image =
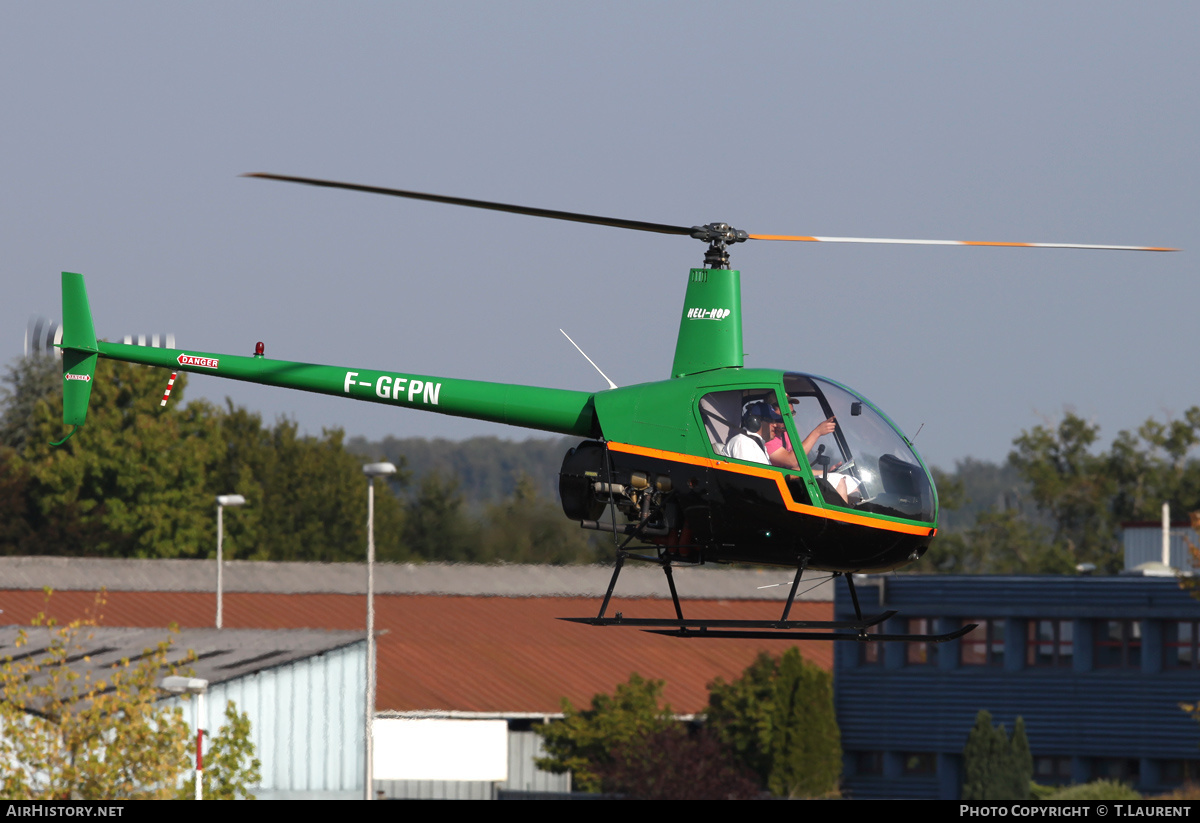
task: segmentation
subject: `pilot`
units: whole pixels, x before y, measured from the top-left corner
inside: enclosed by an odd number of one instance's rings
[[[726,448],[729,457],[767,465],[771,464],[765,446],[766,438],[771,437],[772,425],[775,421],[782,422],[780,415],[765,402],[758,402],[748,405],[743,411],[742,430],[728,441]]]
[[[772,409],[779,421],[772,424],[771,438],[765,442],[764,449],[769,456],[770,465],[799,470],[799,462],[791,445],[777,405],[773,404]],[[860,484],[856,478],[848,474],[834,471],[838,466],[826,466],[818,475],[831,484],[846,505],[851,503],[850,497],[857,491]],[[835,416],[831,416],[821,422],[804,438],[802,445],[805,455],[810,454],[820,438],[837,430]],[[788,398],[795,417],[796,398]]]

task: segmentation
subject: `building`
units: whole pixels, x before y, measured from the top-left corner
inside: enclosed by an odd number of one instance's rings
[[[395,741],[420,741],[461,735],[476,742],[468,746],[497,752],[487,727],[508,729],[502,753],[468,767],[465,758],[448,758],[458,773],[436,772],[436,745],[425,746],[419,777],[400,778],[411,765],[384,754],[376,760],[377,788],[392,797],[493,797],[504,791],[568,791],[570,778],[534,770],[533,759],[542,754],[533,726],[560,716],[564,698],[579,708],[636,673],[666,682],[665,699],[679,715],[702,712],[707,702],[707,684],[717,677],[735,680],[760,652],[783,653],[790,641],[681,640],[621,627],[596,628],[557,619],[597,614],[612,569],[598,566],[378,565],[376,569],[376,625],[378,632],[377,749],[396,751]],[[0,607],[6,622],[25,624],[42,609],[66,620],[86,614],[103,590],[103,625],[163,627],[173,622],[188,630],[214,626],[216,561],[0,557]],[[361,564],[268,563],[236,561],[226,563],[222,629],[318,629],[362,632],[365,626],[365,567]],[[704,567],[674,571],[684,613],[693,618],[778,619],[793,576],[786,570],[744,570]],[[663,574],[657,567],[626,565],[607,613],[651,617],[674,617]],[[832,613],[832,587],[827,580],[804,585],[791,612],[792,619],[829,620]],[[796,644],[807,658],[828,670],[833,664],[832,644],[809,641]],[[289,790],[320,792],[324,784],[312,783]],[[289,749],[297,759],[305,757],[298,742]],[[433,738],[422,736],[432,724],[440,726]],[[43,587],[55,589],[47,607]],[[290,767],[298,775],[302,760],[294,759]]]
[[[351,799],[363,796],[365,666],[366,640],[357,632],[312,630],[186,629],[172,634],[163,628],[85,627],[70,633],[66,662],[82,679],[102,680],[123,660],[138,660],[146,650],[170,641],[166,662],[184,664],[192,676],[208,681],[204,714],[197,717],[200,702],[193,698],[163,698],[183,703],[184,717],[192,728],[206,728],[211,736],[220,728],[228,700],[251,720],[251,736],[260,764],[261,782],[250,790],[261,799]],[[40,653],[48,646],[46,629],[27,629],[29,643],[16,647],[18,626],[0,627],[0,655],[18,658]]]
[[[858,577],[858,592],[865,613],[894,608],[900,612],[881,632],[946,632],[972,622],[980,627],[962,639],[943,644],[840,644],[835,654],[835,702],[845,755],[844,791],[856,798],[958,798],[962,779],[961,755],[978,710],[985,709],[1011,732],[1017,716],[1023,717],[1035,763],[1035,780],[1042,783],[1084,782],[1102,777],[1126,780],[1143,792],[1163,792],[1200,773],[1200,727],[1178,704],[1200,700],[1200,603],[1182,591],[1176,578],[1135,575],[1101,577],[899,575]],[[846,584],[840,581],[835,596],[835,620],[854,616]]]

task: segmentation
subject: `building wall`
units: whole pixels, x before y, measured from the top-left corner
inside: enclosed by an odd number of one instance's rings
[[[494,782],[473,781],[395,780],[376,780],[376,790],[389,799],[469,799],[476,800],[495,799],[500,791],[566,793],[570,791],[570,774],[555,775],[536,768],[535,759],[545,756],[542,738],[535,733],[528,720],[510,720],[508,733],[507,780]]]
[[[1162,562],[1162,527],[1139,527],[1124,527],[1123,534],[1123,541],[1125,556],[1125,569],[1132,569],[1144,563]],[[1169,531],[1169,550],[1170,566],[1175,569],[1197,570],[1189,550],[1189,540],[1192,545],[1200,545],[1200,538],[1191,528],[1184,526],[1172,526]]]
[[[952,631],[967,621],[994,620],[993,631],[1003,630],[1003,650],[981,666],[964,663],[964,643],[981,635],[939,645],[889,644],[873,657],[862,643],[841,643],[835,653],[835,701],[846,759],[844,789],[854,797],[958,797],[961,783],[961,753],[978,711],[985,708],[1011,732],[1016,717],[1023,717],[1033,754],[1041,766],[1055,768],[1062,782],[1081,782],[1111,773],[1123,774],[1145,791],[1166,789],[1167,773],[1185,761],[1200,761],[1200,727],[1178,708],[1180,702],[1200,699],[1200,668],[1196,668],[1194,639],[1187,668],[1178,666],[1179,649],[1169,646],[1179,621],[1187,621],[1194,634],[1200,614],[1200,604],[1183,593],[1174,579],[1131,577],[993,577],[899,576],[873,579],[883,585],[858,585],[865,613],[888,608],[901,612],[883,630],[900,634],[916,629],[908,620],[929,618],[931,631]],[[1038,642],[1036,632],[1048,619],[1070,636],[1070,654],[1059,654],[1059,666],[1039,664],[1053,662],[1053,643]],[[1106,646],[1110,621],[1127,621],[1140,635]],[[852,617],[853,608],[843,581],[834,604],[837,620]]]
[[[226,701],[235,701],[238,710],[248,713],[255,752],[261,763],[262,782],[252,791],[261,799],[355,799],[363,796],[364,747],[365,641],[210,687],[205,699],[207,719],[205,726],[214,735],[223,723]],[[191,701],[183,708],[188,723],[194,723],[195,702]]]

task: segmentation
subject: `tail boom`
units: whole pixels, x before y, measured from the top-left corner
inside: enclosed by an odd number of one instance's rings
[[[98,345],[99,357],[323,394],[411,408],[589,438],[599,435],[592,393],[507,384],[275,360],[257,356],[245,356],[172,349],[157,349],[100,341]]]

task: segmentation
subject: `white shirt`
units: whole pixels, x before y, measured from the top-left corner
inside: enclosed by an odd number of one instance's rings
[[[729,440],[726,447],[727,453],[730,457],[766,465],[770,465],[769,457],[766,453],[763,441],[758,435],[743,430]]]

